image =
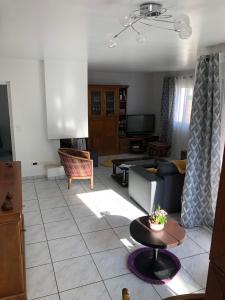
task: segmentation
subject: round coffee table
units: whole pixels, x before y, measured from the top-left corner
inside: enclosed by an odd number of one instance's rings
[[[132,237],[141,244],[148,247],[141,248],[131,253],[128,259],[128,266],[130,270],[143,280],[156,284],[162,284],[171,279],[177,274],[181,266],[178,258],[174,254],[164,249],[175,247],[179,245],[183,242],[185,235],[185,230],[180,226],[178,222],[169,218],[163,230],[158,232],[151,230],[148,221],[148,216],[144,216],[133,221],[130,225],[130,232]]]

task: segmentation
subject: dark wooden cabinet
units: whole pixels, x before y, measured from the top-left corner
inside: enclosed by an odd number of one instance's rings
[[[210,255],[210,262],[208,276],[206,291],[205,300],[217,299],[221,299],[221,300],[225,299],[225,151],[224,156],[222,169],[221,173],[217,204],[213,231],[211,248]]]
[[[88,108],[89,106],[89,150],[94,150],[101,154],[114,154],[119,152],[119,146],[120,124],[120,113],[121,109],[120,102],[120,98],[124,100],[125,91],[128,87],[122,87],[118,85],[89,85],[88,97],[89,103]],[[122,110],[125,112],[124,116],[126,116],[126,110]]]
[[[209,266],[209,270],[208,275],[206,292],[204,300],[210,300],[214,299],[223,300],[225,299],[225,272],[224,272],[217,267],[213,262],[210,262]]]
[[[21,172],[20,162],[15,162],[11,165],[7,165],[3,163],[0,163],[0,299],[15,300],[26,300],[25,281],[25,266],[24,243],[24,231],[22,209],[22,195]],[[11,201],[13,209],[9,211],[4,211],[1,209],[2,205],[5,200],[8,193],[10,193]]]

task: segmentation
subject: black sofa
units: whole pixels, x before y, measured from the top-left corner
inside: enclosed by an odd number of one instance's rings
[[[157,166],[155,165],[151,167],[156,167],[158,171],[157,174],[153,174],[148,171],[142,166],[134,166],[129,169],[129,181],[128,188],[129,196],[140,206],[148,213],[151,213],[158,205],[169,213],[181,212],[181,199],[184,181],[184,175],[179,173],[176,167],[173,163],[166,161],[168,162],[158,162]]]

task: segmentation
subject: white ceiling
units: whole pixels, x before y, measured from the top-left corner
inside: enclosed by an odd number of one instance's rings
[[[170,8],[169,12],[173,14],[185,13],[190,16],[193,34],[189,40],[180,40],[174,32],[163,31],[158,29],[144,28],[148,37],[147,44],[137,44],[135,34],[128,32],[121,36],[118,47],[111,49],[107,47],[107,42],[111,36],[119,31],[121,27],[119,23],[120,17],[127,14],[139,4],[146,1],[134,0],[0,0],[0,57],[30,58],[41,59],[45,58],[64,59],[84,59],[88,56],[89,69],[94,70],[127,71],[156,71],[185,70],[194,68],[196,60],[197,52],[201,48],[225,42],[225,0],[164,0],[158,1],[166,7]]]

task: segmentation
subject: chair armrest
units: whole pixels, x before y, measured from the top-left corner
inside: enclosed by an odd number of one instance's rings
[[[65,155],[68,155],[80,158],[86,159],[90,159],[90,152],[76,149],[74,148],[61,148],[57,151],[60,152]]]

